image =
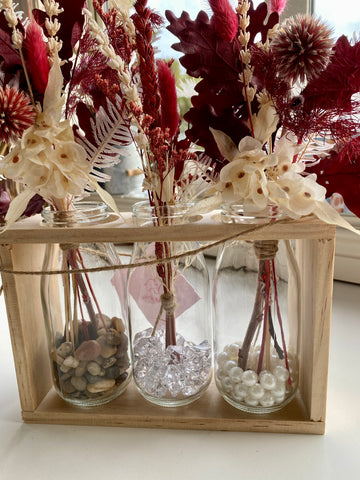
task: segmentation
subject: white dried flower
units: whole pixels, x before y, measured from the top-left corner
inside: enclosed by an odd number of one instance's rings
[[[15,47],[15,48],[19,49],[22,47],[23,41],[23,36],[21,32],[15,28],[14,27],[12,34],[12,43]]]
[[[65,10],[62,8],[60,8],[59,3],[54,1],[55,0],[43,0],[43,4],[45,9],[45,11],[49,17],[56,16],[57,16]]]

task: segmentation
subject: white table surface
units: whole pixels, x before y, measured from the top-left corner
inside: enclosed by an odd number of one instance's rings
[[[27,425],[22,422],[9,334],[2,296],[0,303],[0,480],[75,480],[79,479],[92,480],[108,479],[125,480],[142,479],[190,480],[261,479],[271,480],[354,479],[360,478],[360,298],[360,286],[335,282],[334,294],[329,375],[326,435],[322,436],[273,434],[186,431],[65,426]]]

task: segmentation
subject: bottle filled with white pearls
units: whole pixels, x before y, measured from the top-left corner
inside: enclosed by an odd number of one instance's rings
[[[298,352],[300,305],[301,297],[299,272],[292,243],[288,241],[263,239],[254,241],[239,240],[225,243],[218,253],[213,285],[214,319],[214,365],[216,385],[223,398],[234,407],[250,413],[266,414],[281,409],[293,399],[297,390],[299,374]],[[267,216],[242,216],[239,206],[227,206],[224,215],[224,220],[234,222],[258,223],[268,221]]]

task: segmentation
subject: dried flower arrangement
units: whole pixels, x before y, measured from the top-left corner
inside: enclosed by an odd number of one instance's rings
[[[285,21],[279,27],[279,16],[287,2],[271,1],[269,12],[266,3],[261,3],[255,10],[251,1],[239,1],[235,11],[226,0],[210,0],[213,15],[210,20],[205,12],[201,12],[193,22],[185,11],[178,19],[169,10],[166,14],[170,24],[169,29],[181,41],[172,47],[183,53],[180,61],[189,75],[202,79],[195,88],[197,93],[192,99],[193,108],[184,116],[191,126],[187,132],[187,138],[203,147],[213,175],[218,180],[217,187],[224,200],[247,204],[249,208],[260,210],[270,202],[276,204],[288,215],[295,218],[313,213],[329,223],[342,222],[324,200],[337,189],[343,192],[350,209],[355,213],[359,212],[358,196],[343,185],[346,172],[355,173],[351,182],[357,182],[356,152],[358,129],[358,100],[353,96],[359,91],[358,58],[359,41],[351,45],[344,35],[335,42],[331,37],[331,30],[324,22],[309,15],[298,15]],[[331,160],[332,168],[329,174],[327,168]],[[320,138],[326,144],[322,150]],[[316,180],[315,171],[323,188]],[[350,152],[356,156],[349,159]],[[340,178],[333,179],[337,172]]]
[[[279,24],[279,15],[285,6],[285,1],[270,1],[270,8],[263,2],[255,9],[251,0],[238,0],[235,11],[227,0],[208,0],[213,13],[211,18],[202,10],[193,21],[185,11],[178,19],[170,10],[165,13],[170,23],[167,29],[180,39],[172,48],[184,54],[179,60],[190,76],[201,79],[195,88],[197,94],[192,97],[192,107],[184,117],[190,124],[186,137],[204,149],[198,158],[209,166],[208,175],[213,178],[219,199],[233,205],[233,214],[244,211],[246,216],[266,214],[269,206],[292,218],[314,214],[324,221],[355,230],[327,203],[326,198],[336,191],[342,193],[351,211],[359,215],[359,109],[360,71],[358,66],[360,42],[350,43],[344,35],[335,42],[331,37],[331,31],[324,22],[309,15],[298,15]],[[259,267],[251,317],[241,343],[225,346],[217,358],[218,365],[217,380],[224,397],[232,404],[248,411],[257,411],[257,404],[264,411],[280,408],[273,394],[267,395],[260,401],[260,389],[264,393],[260,378],[263,372],[274,371],[269,348],[271,343],[276,360],[282,359],[281,368],[287,379],[288,402],[294,394],[297,381],[295,370],[291,373],[288,351],[284,335],[284,315],[280,312],[277,286],[278,278],[274,262],[278,241],[260,242],[253,242]],[[227,368],[232,368],[237,383],[247,369],[251,378],[232,385]],[[258,397],[250,394],[249,381],[256,383]],[[251,349],[256,357],[256,367],[250,358]],[[276,387],[275,374],[271,375],[270,381]],[[255,355],[257,336],[260,342]],[[278,329],[278,342],[274,326]],[[271,390],[268,384],[264,390]]]

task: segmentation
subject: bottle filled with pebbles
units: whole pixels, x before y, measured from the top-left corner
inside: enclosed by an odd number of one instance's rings
[[[223,245],[218,254],[213,284],[214,318],[215,326],[214,330],[215,374],[217,388],[225,400],[238,409],[252,413],[268,413],[281,409],[293,399],[297,391],[299,373],[298,358],[299,323],[301,295],[299,270],[291,241],[283,240],[264,239],[253,241],[240,240],[228,242]],[[228,223],[260,224],[279,217],[277,209],[271,207],[261,214],[246,214],[240,205],[223,206],[223,220]]]
[[[46,247],[41,280],[41,297],[49,348],[55,390],[66,401],[79,406],[93,406],[106,403],[114,399],[124,391],[131,377],[128,333],[119,298],[115,286],[121,284],[118,280],[119,271],[103,269],[107,266],[115,265],[119,262],[114,246],[108,243],[48,244]],[[91,226],[107,221],[108,216],[105,205],[91,202],[76,204],[76,210],[62,212],[45,209],[43,213],[44,222],[50,226],[57,228],[77,226],[82,223]],[[55,270],[62,273],[47,276],[46,272]]]

